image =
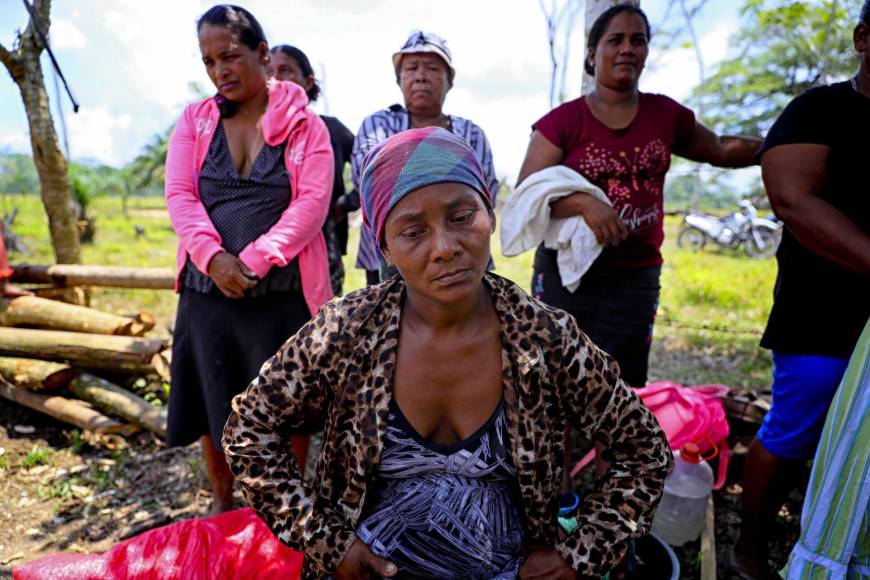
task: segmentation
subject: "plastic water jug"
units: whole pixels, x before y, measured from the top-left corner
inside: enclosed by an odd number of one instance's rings
[[[688,442],[675,456],[675,468],[665,483],[663,496],[653,521],[653,532],[672,546],[680,546],[687,542],[697,539],[704,526],[707,505],[714,483],[713,471],[705,459],[711,459],[716,454],[706,458],[701,455],[698,446]]]

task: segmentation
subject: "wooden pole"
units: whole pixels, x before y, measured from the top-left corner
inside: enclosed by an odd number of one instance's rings
[[[712,495],[708,500],[705,516],[705,524],[701,536],[701,580],[716,580],[717,574],[716,548],[715,545],[715,510]]]
[[[89,308],[31,296],[23,296],[10,301],[0,300],[0,326],[30,326],[75,332],[113,335],[140,336],[154,327],[154,318],[146,314],[131,318],[116,315]]]
[[[0,380],[0,396],[69,424],[94,433],[105,434],[118,434],[126,436],[136,432],[138,427],[130,425],[124,425],[106,416],[75,401],[63,397],[46,395],[32,392],[12,386],[4,380]]]
[[[32,391],[42,391],[59,389],[70,383],[75,376],[75,371],[68,365],[48,361],[20,358],[0,357],[0,375],[11,383],[20,388]]]
[[[152,364],[152,358],[166,348],[166,344],[163,340],[57,331],[10,328],[0,327],[0,355],[61,361],[88,368],[115,370],[145,373],[154,371]]]
[[[68,390],[77,397],[89,402],[102,411],[114,415],[152,431],[162,438],[166,437],[167,421],[167,408],[154,407],[142,398],[119,386],[99,377],[86,373],[82,373],[69,385]]]
[[[171,268],[138,268],[91,265],[25,265],[14,266],[12,280],[19,283],[53,284],[60,286],[99,286],[123,288],[156,289],[172,290],[175,286],[175,274]]]

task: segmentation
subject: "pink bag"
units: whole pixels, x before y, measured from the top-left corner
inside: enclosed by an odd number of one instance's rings
[[[672,450],[677,451],[687,443],[695,443],[708,460],[718,455],[719,461],[717,478],[713,489],[720,489],[724,484],[731,455],[727,440],[729,428],[721,398],[728,394],[729,388],[723,385],[700,385],[692,387],[686,387],[670,381],[659,381],[635,390],[646,405],[655,415],[665,434]],[[594,459],[595,453],[594,448],[576,464],[571,473],[573,477]]]

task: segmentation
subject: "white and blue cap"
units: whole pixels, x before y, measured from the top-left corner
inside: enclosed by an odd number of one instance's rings
[[[455,74],[452,64],[452,55],[445,39],[434,33],[415,30],[408,38],[400,50],[393,54],[392,58],[395,69],[397,73],[402,56],[406,54],[419,53],[433,53],[443,59],[450,69],[451,79]]]

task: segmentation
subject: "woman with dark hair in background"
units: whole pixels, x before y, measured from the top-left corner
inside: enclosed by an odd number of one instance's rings
[[[268,46],[261,27],[251,13],[237,6],[221,5],[209,9],[196,24],[204,67],[217,90],[216,96],[188,106],[178,121],[169,142],[165,186],[168,213],[178,237],[177,286],[180,295],[174,335],[167,443],[183,446],[200,439],[213,495],[212,514],[232,508],[232,478],[219,442],[229,412],[231,398],[244,389],[267,358],[332,296],[322,225],[328,211],[334,161],[325,124],[308,107],[305,92],[295,83],[267,79]]]
[[[557,252],[540,246],[535,257],[532,291],[537,298],[571,313],[594,342],[618,361],[625,381],[638,388],[646,383],[653,325],[658,302],[662,257],[660,249],[664,236],[663,190],[671,153],[721,167],[744,167],[752,164],[761,140],[736,137],[720,137],[696,121],[693,112],[666,96],[640,92],[637,85],[649,51],[650,28],[646,13],[632,5],[619,5],[606,10],[592,26],[588,40],[585,70],[596,78],[593,92],[559,106],[537,121],[517,182],[542,169],[562,164],[581,174],[605,193],[613,207],[587,193],[576,193],[551,203],[551,218],[583,217],[604,249],[572,293],[563,286],[557,263]]]
[[[336,296],[341,296],[345,273],[341,257],[347,253],[348,231],[348,213],[358,208],[358,203],[347,204],[349,198],[346,194],[344,178],[345,164],[350,163],[354,137],[353,133],[335,117],[320,115],[329,132],[335,164],[330,212],[324,225],[324,233],[329,254],[329,262],[332,288]],[[310,103],[316,102],[321,93],[321,89],[315,77],[313,69],[308,58],[303,51],[294,46],[284,44],[272,47],[270,55],[269,75],[279,80],[291,81],[301,86],[306,92]]]

